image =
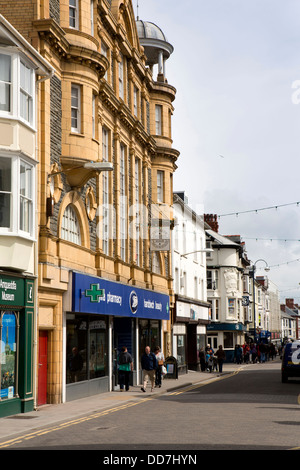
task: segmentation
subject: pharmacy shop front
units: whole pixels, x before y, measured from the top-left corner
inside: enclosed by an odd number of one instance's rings
[[[122,347],[126,346],[133,358],[134,366],[132,377],[132,384],[139,384],[141,380],[140,360],[147,344],[153,350],[156,345],[161,346],[164,330],[169,319],[169,296],[161,293],[115,282],[106,279],[73,272],[72,277],[72,292],[71,309],[66,312],[65,319],[65,393],[64,402],[113,390],[118,388],[118,356]]]

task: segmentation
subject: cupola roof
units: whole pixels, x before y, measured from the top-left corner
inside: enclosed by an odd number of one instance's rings
[[[144,48],[147,59],[147,65],[153,65],[158,63],[159,54],[162,53],[165,60],[169,58],[172,53],[174,49],[172,45],[168,41],[164,33],[160,27],[153,23],[147,21],[143,21],[138,18],[136,21],[137,30],[139,38],[141,44]]]

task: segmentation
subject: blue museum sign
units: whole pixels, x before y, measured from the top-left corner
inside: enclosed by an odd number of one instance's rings
[[[146,318],[148,319],[169,320],[169,296],[164,294],[119,283],[100,278],[73,272],[72,301],[72,308],[73,312],[88,313],[117,316]]]
[[[213,331],[246,331],[246,327],[243,324],[239,323],[212,323],[208,325],[207,326],[207,332],[208,330]]]

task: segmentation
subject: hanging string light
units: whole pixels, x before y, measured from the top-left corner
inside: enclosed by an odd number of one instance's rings
[[[257,213],[261,211],[263,211],[275,209],[277,210],[278,208],[290,206],[295,205],[299,206],[300,202],[299,201],[297,202],[291,203],[278,205],[274,206],[266,207],[257,209],[242,211],[237,212],[233,212],[225,214],[218,215],[219,218],[229,216],[235,215],[237,218],[240,214],[251,213]]]
[[[280,264],[269,266],[270,268],[274,268],[279,267],[285,265],[292,264],[290,263],[300,262],[300,258],[297,259],[285,262]]]
[[[290,242],[300,242],[300,239],[291,239],[285,238],[287,239],[273,238],[268,238],[252,237],[248,237],[242,236],[243,239],[248,240],[264,241],[268,241],[273,242],[273,241]]]

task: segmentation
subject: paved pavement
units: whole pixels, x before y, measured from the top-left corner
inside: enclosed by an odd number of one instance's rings
[[[202,372],[190,371],[186,374],[181,375],[176,379],[164,379],[161,388],[155,388],[152,393],[149,383],[145,393],[141,391],[141,386],[134,386],[127,392],[114,391],[100,394],[90,397],[80,399],[57,405],[45,405],[32,412],[24,413],[2,418],[0,418],[0,440],[11,438],[20,434],[28,433],[38,429],[62,422],[78,419],[81,417],[107,410],[120,407],[133,401],[154,398],[159,395],[164,394],[176,389],[193,385],[199,383],[206,383],[226,375],[236,372],[246,365],[224,364],[222,373],[216,372]]]

